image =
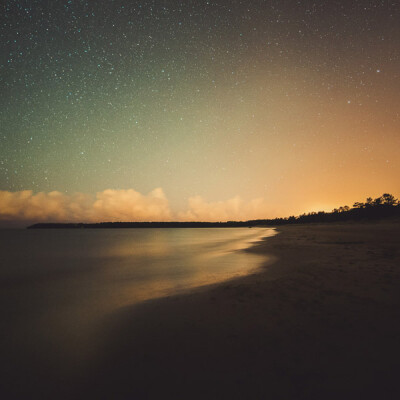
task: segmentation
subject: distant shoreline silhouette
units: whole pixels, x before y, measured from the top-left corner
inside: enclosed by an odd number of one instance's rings
[[[329,212],[324,211],[305,213],[299,216],[291,216],[283,218],[262,219],[243,221],[211,222],[111,222],[89,223],[37,223],[27,227],[27,229],[101,229],[124,228],[211,228],[234,227],[250,227],[307,223],[320,223],[350,221],[370,220],[374,220],[393,217],[400,217],[400,201],[390,194],[386,193],[375,199],[368,197],[365,203],[359,202],[354,203],[353,207],[345,206],[340,207]]]

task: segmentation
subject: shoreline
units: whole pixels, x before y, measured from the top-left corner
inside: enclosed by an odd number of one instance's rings
[[[133,395],[139,398],[209,398],[334,399],[377,398],[383,395],[384,399],[398,398],[400,391],[396,380],[400,369],[400,322],[398,316],[400,301],[400,261],[399,250],[400,224],[386,223],[353,223],[278,227],[280,233],[254,245],[249,251],[274,256],[259,272],[188,293],[150,301],[123,310],[113,317],[113,329],[110,333],[109,356],[92,379],[97,383],[100,377],[106,377],[97,395],[104,398],[111,393],[120,398]]]
[[[400,398],[400,388],[397,382],[400,371],[400,257],[400,223],[383,221],[378,223],[351,223],[279,226],[275,235],[254,243],[244,251],[266,256],[265,262],[252,273],[214,284],[191,289],[179,294],[150,300],[121,309],[105,318],[99,325],[99,332],[105,333],[103,337],[93,336],[93,351],[100,350],[83,372],[73,377],[73,383],[58,370],[51,378],[41,377],[33,386],[21,387],[21,398],[172,399],[201,399],[344,400],[385,398],[389,400]]]

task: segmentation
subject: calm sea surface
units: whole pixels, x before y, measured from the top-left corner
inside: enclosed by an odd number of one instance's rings
[[[65,370],[78,368],[97,351],[94,347],[95,339],[101,336],[101,321],[119,309],[149,299],[173,294],[191,288],[224,280],[247,273],[259,266],[264,258],[239,250],[249,247],[250,243],[274,234],[274,230],[257,228],[204,228],[200,229],[140,229],[78,230],[0,230],[0,304],[2,337],[0,350],[3,355],[1,363],[3,377],[8,374],[11,379],[23,371],[24,362],[30,370],[36,367],[59,368],[61,362]]]

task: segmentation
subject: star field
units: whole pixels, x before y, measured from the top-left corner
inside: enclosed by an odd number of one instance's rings
[[[266,200],[265,217],[344,203],[386,191],[399,192],[400,98],[400,4],[395,1],[142,1],[5,1],[2,6],[0,32],[0,191],[32,190],[36,192],[93,193],[109,189],[134,189],[144,194],[160,186],[167,195],[173,210],[181,211],[191,197],[198,195],[215,202],[239,196],[247,201],[257,198]]]

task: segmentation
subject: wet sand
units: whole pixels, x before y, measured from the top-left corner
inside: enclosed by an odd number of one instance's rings
[[[75,377],[63,374],[63,368],[37,370],[34,359],[26,361],[32,365],[32,374],[18,377],[2,374],[3,384],[12,380],[12,390],[3,398],[46,399],[241,399],[321,399],[400,399],[400,347],[400,221],[389,223],[358,223],[286,226],[277,228],[279,234],[256,244],[250,251],[268,256],[266,263],[257,273],[175,296],[148,301],[135,306],[127,307],[109,316],[99,328],[99,332],[109,332],[103,337],[93,337],[93,354],[101,354],[101,358],[96,358],[80,372],[83,366],[77,365]]]
[[[400,399],[400,385],[397,381],[400,371],[400,222],[286,226],[278,228],[279,234],[256,245],[250,251],[273,256],[258,273],[182,295],[150,301],[124,310],[111,318],[107,358],[98,362],[101,366],[81,388],[82,398],[187,399]]]

